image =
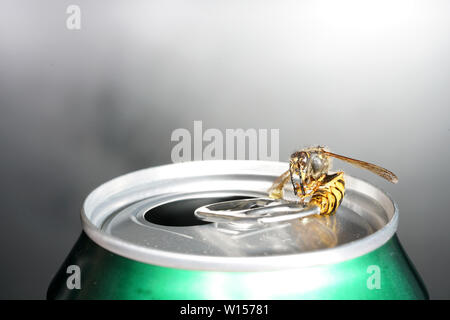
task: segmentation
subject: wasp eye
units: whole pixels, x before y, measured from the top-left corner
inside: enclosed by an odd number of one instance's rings
[[[314,172],[320,172],[322,169],[323,165],[323,161],[319,157],[315,157],[311,159],[311,165]]]

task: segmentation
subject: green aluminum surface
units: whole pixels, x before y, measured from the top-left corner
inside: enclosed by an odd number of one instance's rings
[[[47,299],[428,299],[428,294],[418,274],[402,248],[396,235],[381,247],[365,255],[339,263],[305,268],[263,272],[229,272],[184,270],[141,263],[112,253],[97,245],[83,232],[66,260],[50,284],[47,294]],[[81,271],[80,277],[81,289],[68,289],[67,282],[72,273],[67,271],[70,265],[78,265]]]

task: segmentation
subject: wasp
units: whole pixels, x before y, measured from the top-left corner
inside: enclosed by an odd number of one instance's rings
[[[269,190],[269,196],[275,199],[279,199],[283,198],[283,193],[284,185],[290,180],[293,187],[294,193],[300,200],[300,202],[318,206],[320,209],[320,213],[325,215],[334,214],[341,203],[345,193],[345,187],[344,172],[328,173],[331,166],[331,157],[345,161],[358,167],[366,169],[393,183],[397,183],[398,179],[396,175],[390,171],[374,164],[359,160],[354,159],[327,151],[324,147],[319,146],[304,149],[293,153],[290,158],[289,165],[289,169],[277,178]]]

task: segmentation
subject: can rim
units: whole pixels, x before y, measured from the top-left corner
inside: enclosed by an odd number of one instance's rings
[[[239,169],[243,171],[267,167],[273,171],[280,172],[287,167],[288,163],[268,161],[246,160],[207,160],[170,164],[139,170],[120,176],[101,185],[92,191],[85,200],[81,212],[82,226],[87,235],[98,245],[118,255],[141,262],[154,265],[192,270],[217,271],[265,271],[309,267],[321,265],[338,263],[364,255],[382,246],[395,234],[398,224],[398,207],[389,194],[370,183],[361,179],[355,178],[346,174],[346,180],[363,187],[372,189],[387,199],[392,206],[392,214],[387,222],[382,228],[367,236],[335,247],[309,252],[294,254],[274,256],[246,257],[232,257],[206,256],[169,252],[140,246],[103,232],[90,218],[89,213],[92,209],[92,202],[110,193],[118,187],[124,187],[140,175],[149,176],[153,175],[160,176],[174,169],[182,170],[188,172],[198,169],[203,170],[207,168],[224,168],[228,170]]]

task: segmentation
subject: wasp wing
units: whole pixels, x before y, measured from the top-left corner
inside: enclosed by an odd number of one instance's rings
[[[332,157],[345,161],[361,168],[362,168],[366,169],[372,172],[393,183],[397,183],[398,181],[398,177],[392,172],[386,169],[376,165],[364,161],[358,160],[340,155],[326,151],[324,151],[325,154]]]

